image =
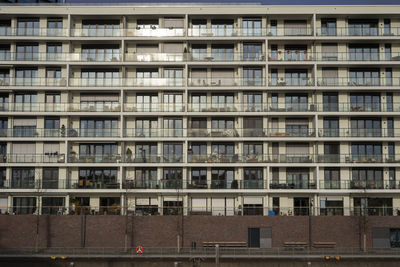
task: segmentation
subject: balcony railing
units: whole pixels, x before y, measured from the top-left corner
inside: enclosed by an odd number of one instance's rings
[[[117,87],[122,86],[145,87],[158,87],[162,86],[181,87],[185,85],[185,79],[181,78],[86,78],[70,78],[70,86],[75,87]]]
[[[124,111],[127,112],[179,112],[184,112],[185,110],[185,103],[176,103],[172,104],[166,103],[146,103],[143,102],[139,103],[124,103]]]
[[[68,162],[71,163],[117,163],[121,161],[121,156],[117,154],[103,154],[95,155],[97,154],[92,155],[80,154],[71,154],[68,158]]]
[[[285,62],[292,61],[355,61],[359,62],[382,61],[400,61],[400,53],[396,52],[387,53],[383,52],[370,53],[354,52],[355,53],[347,52],[343,52],[323,53],[303,51],[297,51],[293,52],[289,51],[280,51],[268,54],[268,61],[272,62],[279,61]]]
[[[195,87],[207,87],[214,86],[212,87],[225,86],[246,86],[251,87],[260,86],[264,86],[266,83],[265,79],[261,77],[253,78],[222,78],[214,77],[210,79],[208,78],[189,78],[188,81],[188,86]]]
[[[183,154],[153,154],[140,153],[136,154],[126,154],[122,160],[127,163],[180,163],[184,162],[183,159],[184,158]]]
[[[348,128],[341,128],[335,129],[329,128],[331,129],[319,129],[318,133],[319,137],[346,137],[350,138],[369,137],[400,137],[400,129],[398,128],[389,129],[385,128],[354,128],[356,129]]]
[[[0,86],[25,86],[29,87],[34,86],[48,86],[57,87],[66,86],[67,82],[66,78],[0,78]]]
[[[233,28],[233,24],[232,27],[220,28],[216,28],[198,29],[192,28],[188,29],[188,36],[193,37],[234,37],[238,36],[245,37],[247,36],[252,37],[261,36],[265,36],[267,32],[267,28]]]
[[[42,154],[14,154],[0,155],[0,162],[5,163],[65,163],[65,154],[53,153],[46,153]]]
[[[392,27],[389,29],[387,29],[376,26],[376,27],[357,28],[353,27],[347,27],[325,28],[317,28],[317,33],[316,31],[317,36],[327,37],[336,36],[352,36],[359,37],[364,36],[368,37],[375,36],[399,36],[400,34],[400,27]]]
[[[271,86],[314,86],[314,78],[295,78],[287,79],[283,78],[279,78],[277,79],[269,79],[268,85]]]
[[[270,183],[270,189],[316,189],[316,186],[315,181],[309,180],[302,180],[304,181],[294,182],[284,182],[278,181],[280,182],[274,182]]]
[[[33,137],[38,138],[49,138],[72,137],[119,137],[119,129],[115,128],[109,129],[104,128],[100,129],[84,128],[81,129],[77,128],[78,129],[71,128],[67,129],[63,128],[55,129],[51,129],[35,128],[28,127],[24,128],[4,129],[0,129],[0,137],[10,137],[29,138]]]
[[[0,31],[0,36],[39,36],[44,37],[42,36],[49,37],[64,37],[68,36],[68,29],[54,28],[21,28],[8,27],[6,28],[2,28],[5,30]]]
[[[367,86],[365,87],[374,86],[399,86],[400,84],[400,77],[393,77],[389,79],[385,78],[380,78],[376,77],[378,78],[322,78],[318,79],[317,84],[319,86]]]
[[[119,102],[104,102],[94,103],[96,102],[88,103],[55,103],[33,102],[29,102],[25,103],[0,103],[0,112],[120,112],[120,106]]]
[[[343,181],[320,181],[320,189],[327,189],[331,190],[338,189],[380,189],[391,190],[400,189],[400,182],[393,180],[388,180],[366,181],[352,181],[347,180]]]
[[[125,189],[160,189],[160,186],[159,181],[155,180],[124,180],[126,181],[122,183],[122,188]]]

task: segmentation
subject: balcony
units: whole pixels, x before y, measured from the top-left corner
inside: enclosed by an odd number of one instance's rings
[[[135,29],[125,29],[125,36],[128,37],[132,36],[137,37],[181,37],[185,36],[185,30],[182,28],[160,28],[156,27],[148,28],[142,28],[138,27]]]
[[[110,26],[107,28],[103,27],[88,29],[90,28],[75,28],[70,30],[70,33],[72,37],[117,37],[124,36],[124,32],[123,30],[118,28],[114,28],[114,25],[102,25],[105,26]]]
[[[320,189],[334,190],[335,189],[362,189],[362,190],[366,189],[371,190],[375,189],[388,190],[393,190],[400,189],[400,182],[397,182],[393,180],[389,180],[369,181],[352,181],[346,180],[344,181],[320,181]]]
[[[62,87],[67,86],[67,82],[66,78],[10,78],[0,78],[0,86],[16,86],[29,87],[38,86],[49,87],[47,86],[56,87]]]
[[[340,36],[349,36],[360,37],[383,36],[400,36],[400,27],[392,27],[389,29],[385,29],[377,26],[375,27],[370,27],[362,29],[361,27],[356,29],[355,27],[339,27],[328,29],[330,30],[329,35],[326,29],[328,28],[317,28],[317,36],[325,37]]]
[[[79,179],[78,181],[74,182],[71,183],[71,189],[120,189],[120,183],[114,180],[110,180],[106,179],[107,180],[85,179]]]
[[[127,112],[179,112],[184,112],[185,110],[185,103],[176,103],[172,104],[166,103],[145,103],[141,102],[143,103],[124,103],[124,111]]]
[[[2,28],[5,30],[0,31],[0,36],[29,36],[48,37],[67,37],[68,35],[68,29],[54,28],[16,28],[9,27],[5,28]]]
[[[258,180],[240,180],[240,186],[238,186],[242,189],[264,189],[264,180],[260,179]]]
[[[264,86],[266,83],[265,79],[260,77],[258,78],[222,78],[214,77],[212,78],[189,78],[188,81],[188,86],[195,87],[213,87],[234,86],[255,87],[260,86]]]
[[[191,53],[187,54],[187,61],[196,62],[224,62],[245,61],[252,62],[265,61],[265,54],[261,52],[257,53],[237,53],[231,52],[233,53],[209,53],[211,54],[205,53]]]
[[[183,163],[183,155],[181,154],[154,154],[139,153],[135,154],[127,154],[122,160],[127,163]]]
[[[181,78],[88,78],[90,79],[82,78],[71,78],[69,86],[74,87],[119,87],[123,86],[132,87],[158,87],[162,86],[173,87],[180,87],[184,86],[185,79]]]
[[[125,54],[125,61],[130,62],[183,62],[188,60],[187,54],[185,53],[129,53]]]
[[[126,181],[122,184],[122,188],[125,189],[159,189],[160,187],[160,185],[158,181],[156,180],[124,180]]]
[[[297,78],[287,79],[283,78],[273,79],[271,77],[268,83],[269,86],[273,86],[284,87],[288,86],[290,87],[295,86],[299,87],[308,86],[314,86],[314,78]]]
[[[208,189],[208,186],[207,181],[197,181],[192,179],[192,180],[190,183],[189,180],[192,178],[188,178],[188,180],[186,187],[188,189]]]
[[[171,189],[175,190],[179,189],[183,189],[182,184],[183,186],[182,179],[163,179],[161,180],[160,181],[161,189]]]
[[[112,102],[88,104],[78,103],[46,103],[42,102],[20,103],[9,103],[0,103],[0,112],[120,112],[120,104],[117,102]]]
[[[64,154],[52,153],[45,153],[43,154],[14,154],[0,155],[0,162],[3,163],[65,163],[65,156]]]
[[[317,159],[319,163],[340,163],[355,164],[353,163],[360,164],[367,164],[398,163],[400,162],[400,155],[396,154],[395,155],[373,154],[326,154],[324,155],[318,155]]]
[[[288,127],[284,128],[271,128],[269,131],[269,136],[272,137],[316,137],[316,134],[314,129],[313,128],[303,127],[293,127],[289,128]]]
[[[211,189],[239,189],[239,187],[238,180],[233,180],[229,181],[225,180],[212,180],[211,183]]]
[[[270,183],[270,189],[316,189],[316,185],[314,181],[310,181],[306,180],[307,181],[297,182],[284,182],[278,181],[280,182],[274,182]]]
[[[244,37],[250,37],[265,36],[267,31],[266,30],[268,29],[264,28],[233,28],[233,24],[232,27],[220,28],[207,28],[209,29],[201,28],[203,29],[197,28],[192,28],[188,29],[188,36],[191,37],[239,37],[237,36]]]
[[[71,163],[119,163],[121,160],[121,156],[117,154],[107,154],[91,155],[81,154],[77,155],[76,153],[71,153],[69,157],[68,158],[68,162]]]
[[[319,137],[334,137],[357,138],[366,138],[371,137],[369,138],[384,137],[390,137],[388,138],[400,137],[400,129],[398,128],[391,129],[381,128],[354,128],[356,129],[348,128],[340,128],[336,129],[319,129],[318,133]]]
[[[363,86],[367,87],[374,86],[378,87],[383,86],[399,86],[400,84],[400,77],[394,77],[390,79],[389,80],[385,78],[322,78],[318,79],[317,84],[319,86],[352,86],[350,87],[359,86]]]

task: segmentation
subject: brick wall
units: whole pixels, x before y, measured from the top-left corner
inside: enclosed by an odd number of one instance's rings
[[[149,247],[174,247],[177,243],[177,234],[181,232],[182,216],[138,216],[134,217],[116,216],[75,216],[39,216],[39,247],[124,247],[126,235],[128,244],[134,247],[140,244]],[[281,246],[286,241],[299,241],[308,242],[309,217],[281,216],[237,216],[233,217],[217,216],[189,216],[183,218],[184,238],[184,246],[190,246],[192,241],[196,242],[199,247],[203,241],[242,241],[247,242],[247,232],[249,227],[272,227],[272,246],[277,247]],[[312,220],[312,235],[313,241],[323,241],[336,242],[338,247],[360,247],[360,232],[362,228],[362,220],[358,217],[339,216],[333,217],[322,217],[314,216]],[[1,215],[0,220],[0,247],[35,247],[36,238],[37,216],[31,215],[14,216],[10,215]],[[372,246],[372,227],[400,227],[400,217],[366,217],[367,241],[368,247]]]

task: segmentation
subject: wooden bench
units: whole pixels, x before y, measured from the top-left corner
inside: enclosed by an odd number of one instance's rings
[[[308,243],[306,242],[284,242],[283,245],[284,243],[284,248],[288,248],[301,249],[305,249],[308,245]]]
[[[316,248],[335,248],[336,246],[336,242],[313,242],[313,247]]]
[[[232,241],[234,242],[203,242],[203,247],[215,247],[216,243],[217,244],[221,247],[247,247],[247,242],[238,242]]]

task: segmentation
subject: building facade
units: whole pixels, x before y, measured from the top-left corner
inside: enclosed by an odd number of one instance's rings
[[[1,135],[0,192],[1,211],[19,214],[89,214],[232,215],[399,215],[400,203],[400,141],[400,6],[234,6],[230,5],[154,6],[9,6],[0,8],[0,131]]]

